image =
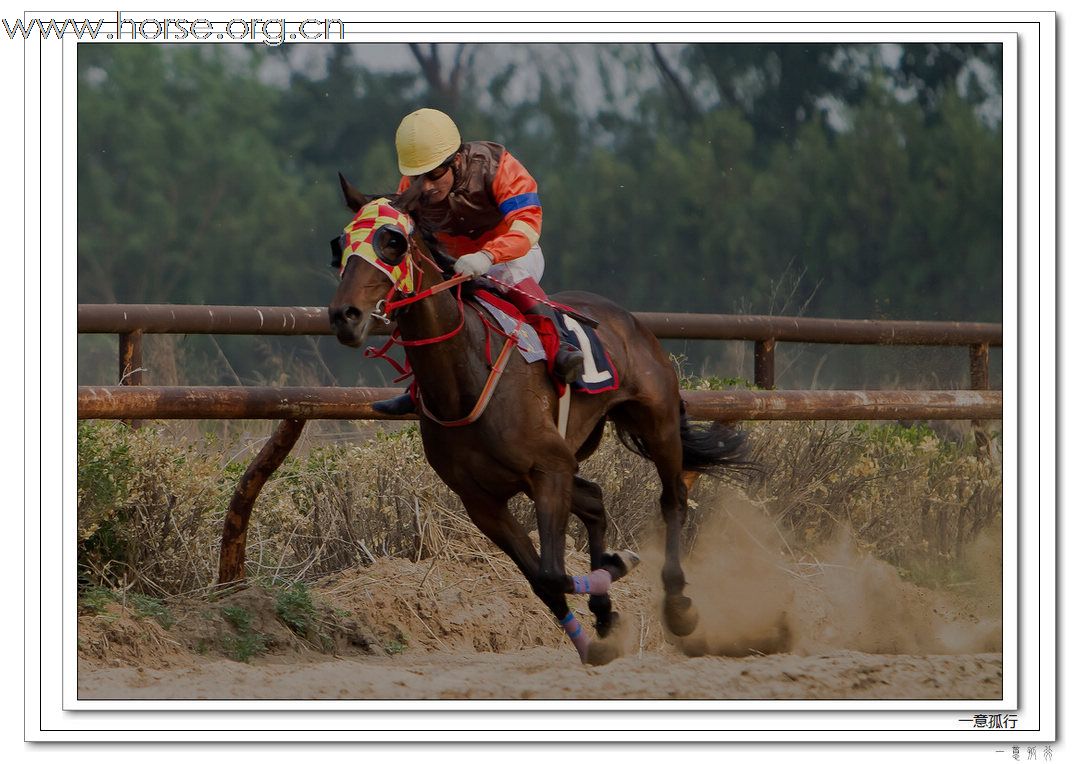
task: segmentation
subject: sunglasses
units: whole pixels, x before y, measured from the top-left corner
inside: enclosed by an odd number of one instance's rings
[[[426,173],[418,176],[412,176],[411,180],[414,182],[424,179],[431,181],[436,181],[443,177],[452,167],[452,157],[451,159]]]

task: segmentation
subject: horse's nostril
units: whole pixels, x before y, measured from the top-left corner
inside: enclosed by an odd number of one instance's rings
[[[344,315],[347,320],[351,322],[357,322],[361,317],[361,311],[354,306],[350,306],[344,311]]]

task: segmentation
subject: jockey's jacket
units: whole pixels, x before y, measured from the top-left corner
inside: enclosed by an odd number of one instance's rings
[[[492,142],[469,142],[462,145],[461,172],[455,172],[453,185],[447,198],[439,204],[426,204],[421,215],[425,223],[433,228],[448,254],[455,258],[482,250],[489,252],[497,264],[524,256],[539,239],[542,220],[542,210],[536,182],[522,164],[503,146]],[[397,193],[403,192],[410,184],[409,177],[402,177]]]

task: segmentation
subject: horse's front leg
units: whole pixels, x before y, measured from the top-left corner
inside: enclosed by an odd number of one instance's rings
[[[572,581],[563,573],[561,578],[557,575],[541,576],[542,562],[525,530],[509,511],[505,499],[498,499],[475,487],[471,490],[459,490],[458,493],[472,521],[483,533],[511,558],[525,576],[534,592],[549,608],[572,640],[582,660],[587,661],[589,639],[568,607],[565,594],[572,590]],[[550,522],[540,522],[540,528],[548,527],[548,532],[541,531],[541,548],[548,550],[550,568],[551,543],[545,543],[543,539],[552,534]],[[552,503],[547,481],[541,481],[541,493],[546,499],[537,502],[538,506],[550,507]],[[567,507],[563,517],[561,538],[565,537]],[[563,569],[564,554],[559,553],[557,567]],[[558,549],[565,548],[563,541]]]
[[[597,634],[602,640],[612,632],[618,621],[618,614],[613,609],[608,591],[610,583],[623,577],[639,563],[638,555],[629,550],[611,553],[607,552],[605,540],[607,523],[602,490],[599,485],[576,475],[574,479],[571,512],[581,520],[587,530],[591,573],[587,576],[573,576],[575,592],[586,591],[589,595],[589,607],[595,617]]]
[[[572,499],[571,512],[583,522],[587,529],[591,572],[585,576],[574,576],[572,579],[575,593],[589,593],[588,607],[595,617],[597,639],[589,644],[587,662],[596,665],[606,664],[623,655],[623,646],[620,639],[615,635],[619,616],[613,607],[609,592],[610,584],[624,576],[639,563],[638,555],[629,550],[611,553],[606,551],[605,539],[607,523],[601,487],[579,476],[575,476]]]
[[[590,640],[585,630],[567,604],[565,594],[575,593],[575,582],[565,571],[565,536],[571,505],[574,473],[572,464],[570,470],[536,468],[530,474],[530,495],[535,505],[540,546],[540,566],[533,588],[539,598],[547,604],[575,646],[582,661],[587,662]]]
[[[571,512],[581,520],[587,531],[591,571],[602,569],[607,561],[605,538],[607,523],[601,486],[575,475],[572,496]],[[618,614],[613,611],[611,600],[607,590],[599,593],[592,591],[591,583],[586,577],[585,582],[589,589],[589,609],[594,614],[597,636],[602,639],[610,634],[618,619]],[[575,589],[584,588],[579,581],[575,578]],[[617,577],[612,574],[612,580]]]

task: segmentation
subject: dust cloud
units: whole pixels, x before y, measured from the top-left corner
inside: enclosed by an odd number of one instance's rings
[[[993,652],[1002,650],[1000,528],[985,531],[966,549],[963,560],[976,575],[954,591],[925,589],[903,579],[894,567],[859,550],[849,534],[842,530],[812,554],[796,554],[785,541],[781,530],[758,505],[730,496],[717,501],[686,562],[687,594],[693,599],[702,619],[694,635],[678,641],[686,654],[733,655],[780,652],[810,655],[841,649],[880,654],[959,654]],[[647,575],[658,575],[663,553],[656,541],[646,549]]]

